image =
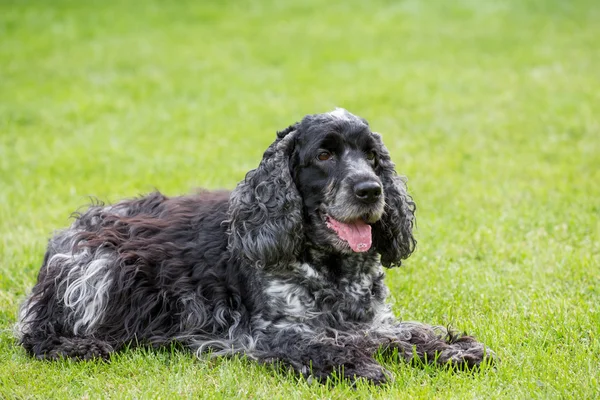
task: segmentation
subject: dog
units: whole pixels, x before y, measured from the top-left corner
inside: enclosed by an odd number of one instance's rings
[[[198,354],[208,353],[214,356],[240,354],[254,360],[293,369],[302,375],[323,381],[334,375],[352,380],[363,379],[379,385],[392,377],[374,358],[375,353],[394,354],[407,361],[421,360],[446,365],[474,367],[496,356],[473,337],[417,322],[402,322],[393,315],[386,299],[389,291],[384,282],[384,269],[399,266],[414,250],[415,203],[406,191],[405,179],[399,176],[380,135],[371,131],[367,121],[341,108],[327,113],[311,115],[277,133],[277,138],[266,150],[258,168],[249,172],[233,191],[203,191],[190,195],[169,198],[157,192],[111,205],[93,204],[85,212],[76,214],[73,224],[50,239],[36,285],[21,307],[16,329],[19,342],[29,354],[39,359],[108,359],[111,353],[128,346],[164,346],[176,343]]]

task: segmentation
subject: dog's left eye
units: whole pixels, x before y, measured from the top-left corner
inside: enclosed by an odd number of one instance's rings
[[[328,151],[321,151],[317,156],[318,160],[322,161],[326,161],[330,159],[332,156],[332,154]]]
[[[366,156],[367,160],[371,161],[375,159],[376,155],[375,152],[371,151],[368,151],[366,154]]]

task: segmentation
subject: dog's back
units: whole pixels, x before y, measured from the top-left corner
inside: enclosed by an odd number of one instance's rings
[[[50,240],[37,283],[21,310],[17,330],[24,347],[35,356],[50,358],[69,356],[81,358],[104,357],[117,346],[134,340],[156,346],[193,334],[211,333],[216,337],[233,323],[229,307],[218,310],[238,290],[237,283],[227,279],[226,220],[229,192],[203,192],[195,195],[169,198],[157,192],[138,199],[123,201],[112,206],[94,205],[79,215],[69,228],[59,232]],[[226,287],[234,293],[214,292],[213,287]],[[218,311],[221,321],[211,317]]]

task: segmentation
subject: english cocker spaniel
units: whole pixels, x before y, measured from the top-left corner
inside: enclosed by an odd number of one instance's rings
[[[480,342],[439,327],[396,320],[385,300],[389,292],[384,282],[384,268],[398,266],[416,247],[412,233],[415,206],[394,166],[380,135],[371,131],[366,121],[340,108],[330,113],[311,115],[278,133],[275,142],[266,150],[258,168],[249,172],[232,192],[216,191],[169,198],[159,193],[106,206],[97,203],[79,215],[71,226],[50,239],[36,285],[21,307],[16,329],[19,340],[29,354],[41,359],[68,357],[78,359],[108,358],[112,352],[131,345],[160,346],[178,343],[198,354],[227,355],[241,353],[260,362],[290,367],[301,374],[323,380],[335,373],[352,380],[362,378],[380,384],[390,375],[374,358],[375,352],[397,352],[403,360],[424,360],[441,364],[475,366],[494,356]]]

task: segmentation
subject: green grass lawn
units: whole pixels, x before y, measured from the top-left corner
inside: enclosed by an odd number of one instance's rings
[[[600,398],[600,4],[597,0],[321,1],[312,0],[220,1],[78,1],[0,1],[0,398],[351,398]],[[502,360],[497,368],[471,373],[385,362],[397,379],[384,387],[308,384],[294,376],[274,372],[242,359],[199,360],[184,352],[136,350],[118,354],[108,363],[41,362],[30,359],[11,336],[18,305],[35,281],[49,234],[69,223],[70,212],[87,203],[90,194],[108,202],[158,189],[171,195],[189,192],[195,187],[232,188],[257,162],[277,131],[307,114],[327,111],[339,105],[369,120],[374,130],[381,132],[417,203],[417,250],[403,268],[388,272],[394,310],[403,319],[450,325],[472,333],[496,351]]]

